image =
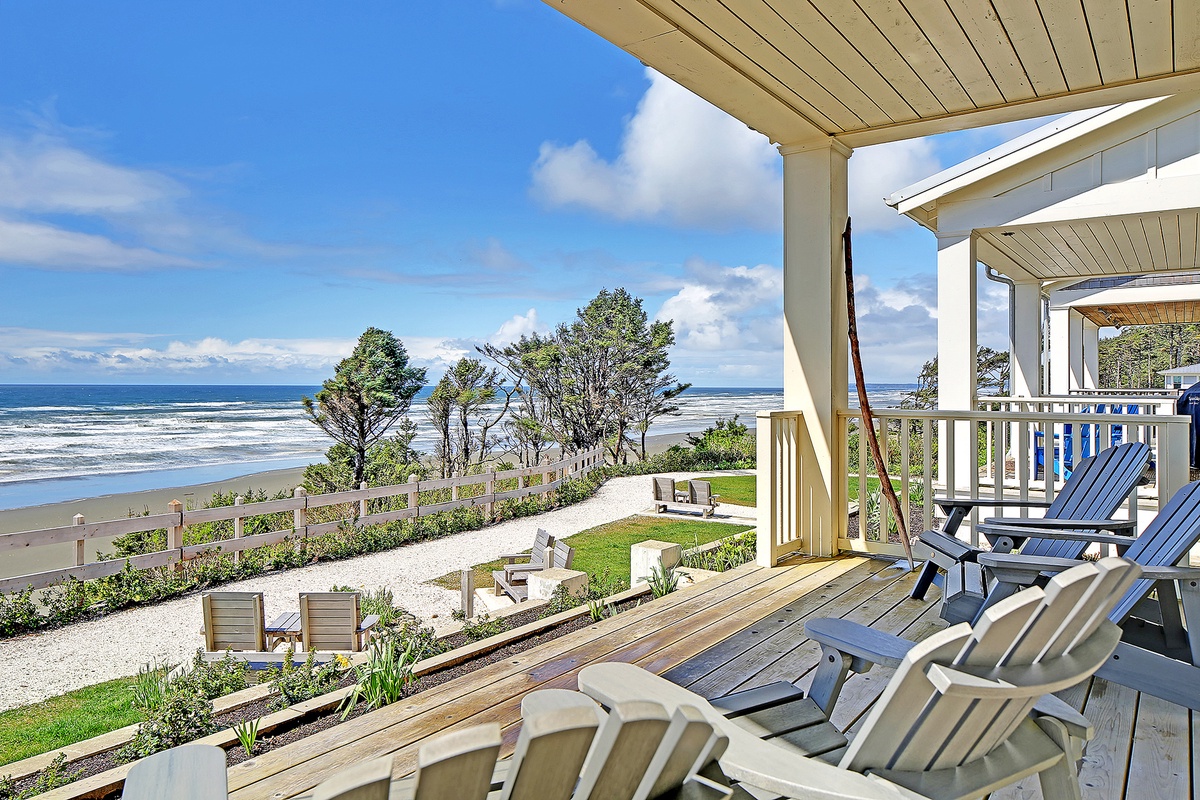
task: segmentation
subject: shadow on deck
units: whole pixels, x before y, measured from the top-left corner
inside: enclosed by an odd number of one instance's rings
[[[936,588],[925,602],[907,598],[915,575],[889,567],[889,562],[851,557],[797,560],[787,567],[768,569],[746,566],[486,667],[395,704],[229,769],[231,799],[304,797],[322,779],[352,764],[393,752],[397,777],[414,770],[417,750],[428,738],[449,729],[495,721],[503,727],[506,754],[511,752],[518,731],[520,698],[532,689],[575,688],[577,671],[595,661],[626,661],[636,663],[709,698],[779,680],[793,681],[805,689],[819,658],[819,648],[803,635],[803,620],[817,616],[839,616],[918,640],[945,626],[937,616]],[[1097,736],[1090,744],[1081,777],[1085,798],[1189,798],[1194,789],[1192,718],[1188,710],[1098,679],[1064,694],[1096,724]],[[877,669],[846,682],[832,720],[845,730],[860,720],[885,686],[890,671]],[[1035,777],[991,797],[996,798],[1040,798]]]

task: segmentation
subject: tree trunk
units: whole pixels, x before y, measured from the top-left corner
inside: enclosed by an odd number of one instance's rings
[[[866,391],[858,337],[854,295],[851,237],[851,222],[848,217],[843,236],[848,309],[848,333],[853,367],[862,416],[862,431],[867,437],[881,483],[881,490],[888,502],[897,521],[899,536],[911,570],[915,568],[911,545],[900,503],[891,484],[890,479],[873,424],[873,419]],[[865,539],[866,525],[862,511],[865,507],[864,499],[867,489],[864,466],[860,464],[859,496],[860,500],[860,533]],[[882,523],[881,513],[881,532],[886,538],[886,528]]]

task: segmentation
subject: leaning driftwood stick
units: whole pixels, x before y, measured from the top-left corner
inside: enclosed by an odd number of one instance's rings
[[[915,564],[904,515],[902,513],[900,503],[891,484],[885,461],[882,455],[866,391],[857,330],[853,278],[851,234],[851,222],[848,217],[843,237],[848,310],[848,334],[856,385],[862,416],[862,430],[860,434],[867,437],[881,483],[881,490],[886,497],[896,519],[900,538],[911,570],[915,568]],[[867,491],[865,472],[860,466],[860,501]],[[867,532],[861,510],[865,505],[860,502],[860,525],[863,536]],[[881,529],[885,529],[881,517]]]

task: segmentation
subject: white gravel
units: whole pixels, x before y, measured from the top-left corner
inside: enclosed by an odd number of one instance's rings
[[[500,553],[527,550],[539,526],[561,538],[650,508],[649,476],[609,480],[593,497],[576,505],[474,531],[352,559],[304,567],[220,587],[226,591],[263,591],[267,619],[297,608],[299,591],[326,591],[335,584],[370,590],[385,586],[393,591],[396,603],[428,622],[435,613],[446,618],[459,605],[459,593],[426,584],[432,578],[496,558]],[[0,640],[0,711],[36,702],[87,685],[137,673],[140,666],[154,659],[175,663],[188,659],[203,642],[201,605],[197,594],[155,605],[126,610],[92,621],[40,633]]]

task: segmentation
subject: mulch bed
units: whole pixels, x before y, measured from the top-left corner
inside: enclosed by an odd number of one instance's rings
[[[924,521],[924,511],[922,505],[910,502],[908,532],[910,536],[915,536],[928,529]],[[847,539],[857,539],[861,537],[860,516],[857,511],[849,515]],[[872,518],[868,520],[867,533],[867,538],[874,541],[879,541],[879,523],[878,518]],[[900,543],[900,538],[897,532],[888,532],[887,542],[895,544]],[[943,520],[937,517],[935,508],[934,519],[934,525],[939,524]]]
[[[588,627],[594,623],[589,615],[584,615],[532,636],[524,638],[456,665],[422,676],[414,687],[412,694],[428,690],[488,665],[503,660],[557,638]],[[341,710],[337,708],[301,717],[295,725],[259,737],[250,757],[239,744],[227,750],[227,762],[231,766],[343,723]],[[213,717],[220,729],[232,728],[244,721],[260,718],[274,711],[271,704],[275,697],[268,697],[247,706]],[[121,766],[111,751],[89,757],[67,765],[65,772],[69,774],[79,772],[78,780]],[[542,606],[504,618],[507,631],[541,618],[544,610]],[[443,640],[450,650],[472,642],[463,633],[457,633]],[[38,776],[34,775],[14,783],[15,795],[33,784]],[[359,705],[344,720],[349,721],[368,713],[369,709]],[[618,613],[634,608],[640,601],[632,600],[616,605]],[[347,675],[337,686],[346,688],[354,683],[353,675]],[[118,791],[105,796],[104,800],[119,798],[122,794]]]

